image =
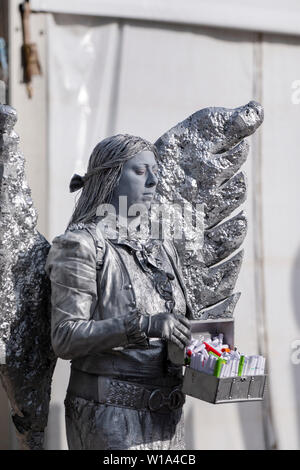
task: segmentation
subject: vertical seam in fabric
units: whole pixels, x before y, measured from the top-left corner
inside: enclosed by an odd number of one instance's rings
[[[259,130],[253,137],[253,169],[252,173],[253,191],[253,242],[255,269],[254,276],[256,319],[258,346],[259,354],[266,356],[269,349],[267,327],[266,296],[265,285],[265,263],[263,221],[263,199],[262,162],[262,134],[263,130]],[[263,33],[257,33],[253,48],[253,65],[254,69],[253,84],[253,96],[258,102],[262,103],[263,99],[263,41],[264,37]],[[277,440],[277,434],[274,425],[273,413],[269,388],[266,388],[265,397],[262,403],[262,420],[265,445],[265,449],[275,449],[278,447]]]
[[[123,42],[124,23],[120,20],[117,26],[117,36],[114,65],[113,80],[111,91],[109,111],[108,121],[107,128],[107,135],[111,135],[115,134],[116,125],[119,100],[119,93],[120,83],[121,69]]]

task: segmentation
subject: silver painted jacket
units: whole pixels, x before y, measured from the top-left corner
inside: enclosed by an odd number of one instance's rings
[[[155,377],[166,377],[170,374],[180,376],[181,368],[168,365],[165,341],[157,339],[149,339],[140,329],[140,315],[150,313],[143,310],[143,306],[149,298],[148,306],[153,306],[152,314],[163,307],[153,286],[147,286],[148,279],[143,271],[142,255],[153,261],[153,267],[158,263],[174,274],[173,289],[177,294],[178,299],[182,298],[180,312],[190,318],[190,309],[188,304],[177,252],[172,242],[167,240],[146,253],[136,241],[123,239],[112,240],[103,236],[96,228],[96,224],[89,224],[66,232],[62,235],[54,239],[48,258],[46,268],[51,280],[52,323],[51,327],[53,349],[60,358],[72,360],[72,367],[83,371],[100,375],[113,376],[129,380],[150,381]],[[141,293],[144,289],[147,298],[143,303]]]

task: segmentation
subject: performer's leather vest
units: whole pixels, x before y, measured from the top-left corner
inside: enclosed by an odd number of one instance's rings
[[[97,239],[93,233],[97,254],[97,262],[99,267],[97,277],[98,295],[91,307],[91,318],[98,320],[116,317],[124,312],[136,307],[136,299],[130,275],[122,258],[119,253],[115,241],[105,239],[105,247],[102,240]],[[191,317],[191,311],[188,301],[182,273],[177,264],[177,254],[170,240],[164,240],[163,246],[171,262],[174,272],[177,277],[183,291],[187,305],[187,318]]]

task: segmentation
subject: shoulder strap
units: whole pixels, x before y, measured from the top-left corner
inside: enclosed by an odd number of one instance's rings
[[[175,272],[176,273],[177,272],[179,282],[181,286],[186,300],[187,310],[187,317],[192,320],[193,316],[192,309],[189,300],[181,267],[180,259],[176,248],[174,244],[171,240],[164,240],[163,244],[165,248],[165,250],[169,258]]]
[[[85,228],[91,236],[94,242],[96,251],[96,268],[98,271],[102,267],[106,250],[106,245],[105,240],[102,234],[97,228],[96,224],[93,223],[88,225]]]
[[[94,302],[91,308],[91,318],[93,318],[99,302],[100,296],[100,288],[99,284],[100,278],[100,271],[102,267],[104,262],[104,258],[106,250],[106,245],[105,240],[101,232],[97,228],[96,223],[90,223],[84,227],[86,231],[90,234],[93,240],[95,246],[96,254],[96,266],[97,288],[97,297]]]

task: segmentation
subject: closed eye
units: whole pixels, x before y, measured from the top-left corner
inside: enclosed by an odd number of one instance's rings
[[[141,175],[145,174],[146,170],[146,166],[145,168],[135,168],[135,173],[139,175]],[[158,168],[156,165],[152,170],[151,169],[152,173],[157,174],[158,170]]]

